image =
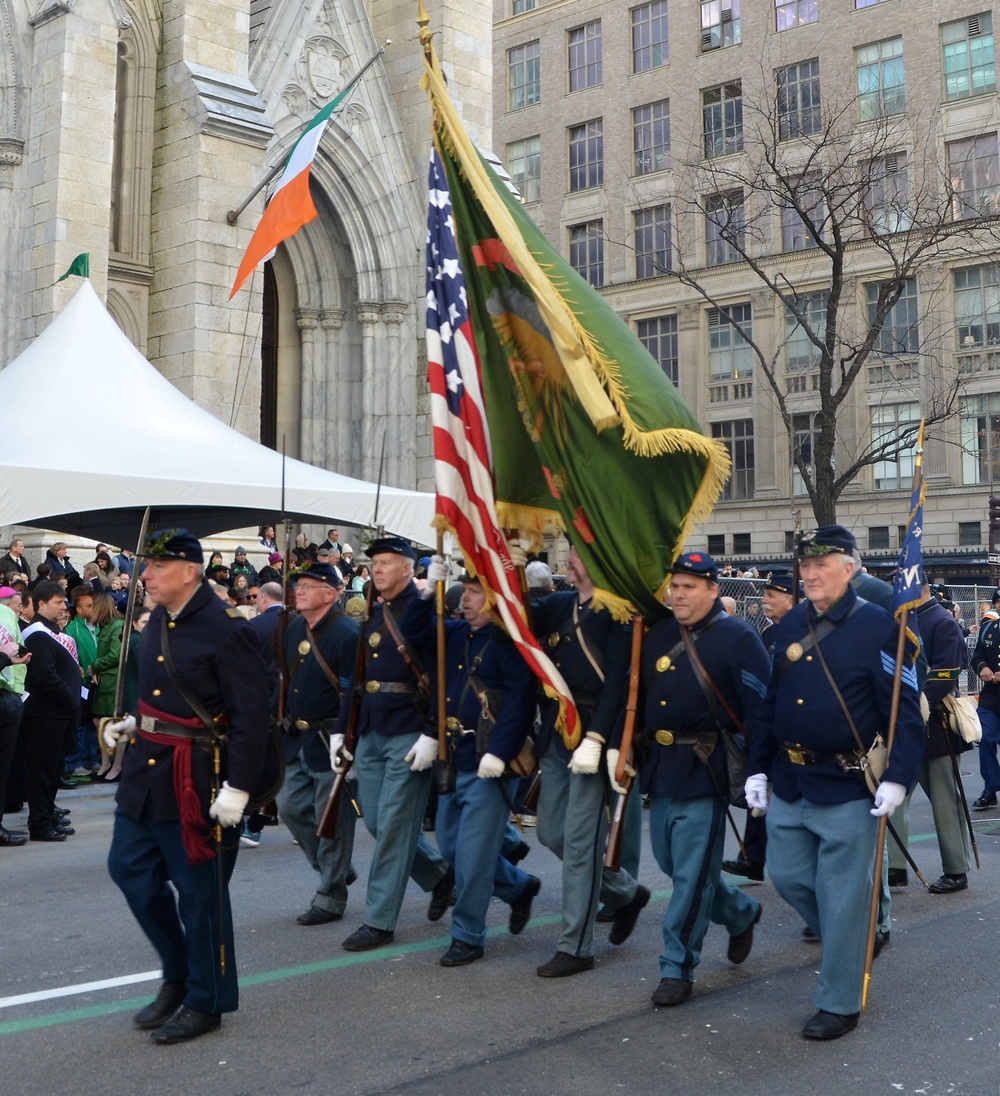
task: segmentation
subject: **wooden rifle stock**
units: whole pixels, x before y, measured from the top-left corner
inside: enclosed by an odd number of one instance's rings
[[[641,651],[644,632],[644,617],[637,613],[633,618],[633,623],[630,675],[624,727],[615,777],[616,783],[625,788],[625,793],[617,795],[613,810],[604,866],[613,871],[620,870],[626,808],[634,783],[634,778],[628,775],[626,769],[631,760],[636,718],[641,667]]]
[[[349,715],[345,736],[344,747],[345,751],[353,755],[355,751],[367,655],[366,626],[371,617],[375,594],[375,585],[373,580],[369,578],[365,617],[360,629]],[[341,795],[346,776],[346,769],[344,773],[336,774],[334,782],[316,832],[317,837],[331,840],[335,837]]]

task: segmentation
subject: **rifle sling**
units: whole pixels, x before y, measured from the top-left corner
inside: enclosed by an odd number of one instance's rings
[[[388,604],[383,604],[383,617],[397,649],[407,665],[417,679],[419,692],[428,700],[430,699],[430,682],[417,654],[407,640],[402,634]]]
[[[343,702],[344,690],[336,676],[328,664],[316,640],[316,636],[309,624],[305,622],[306,633],[310,643],[311,651],[327,679],[334,687],[341,702]],[[322,632],[325,625],[321,625],[320,631]],[[295,670],[301,665],[301,660]],[[294,670],[291,678],[294,678]]]

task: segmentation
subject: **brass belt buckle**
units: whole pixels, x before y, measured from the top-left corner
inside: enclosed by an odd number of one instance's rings
[[[156,718],[145,714],[140,715],[139,724],[142,730],[148,733],[156,733]]]
[[[794,748],[786,747],[786,753],[791,763],[803,767],[806,763],[804,750],[800,748]]]
[[[446,729],[455,733],[461,733],[462,727],[460,720],[453,716],[451,717],[447,717],[446,722]]]
[[[365,684],[365,691],[370,694],[380,693],[381,683],[377,681],[367,681]]]
[[[295,728],[301,732],[310,730],[310,725],[308,721],[303,719],[296,719],[294,723]]]
[[[671,731],[662,729],[655,732],[655,739],[657,743],[663,746],[672,746],[675,741],[675,736]]]

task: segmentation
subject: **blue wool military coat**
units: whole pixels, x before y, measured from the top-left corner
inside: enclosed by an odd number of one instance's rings
[[[418,699],[415,693],[369,692],[364,687],[369,682],[402,683],[416,687],[417,678],[398,649],[385,623],[385,608],[389,608],[397,625],[401,626],[407,608],[413,599],[420,599],[416,584],[411,582],[402,592],[389,601],[376,600],[372,609],[372,615],[365,628],[366,657],[363,678],[357,682],[357,666],[351,682],[351,691],[357,686],[361,691],[360,711],[357,730],[359,735],[370,732],[388,736],[421,733],[427,726],[426,704]],[[336,727],[337,732],[346,733],[350,704],[346,702],[341,708]]]
[[[298,616],[289,622],[285,639],[286,659],[290,677],[286,703],[287,715],[293,720],[300,719],[312,722],[336,719],[341,709],[341,695],[322,668],[308,639],[305,618]],[[332,673],[336,676],[345,696],[354,671],[359,631],[358,623],[332,606],[313,630],[313,637]],[[331,770],[328,739],[315,730],[298,732],[293,728],[284,735],[286,759],[290,761],[300,751],[312,772],[327,772]]]
[[[642,745],[647,752],[641,766],[640,783],[643,794],[687,798],[717,795],[716,782],[724,794],[729,790],[723,744],[719,741],[708,761],[715,778],[715,783],[690,745],[659,745],[654,736],[659,729],[684,734],[715,731],[719,729],[686,650],[674,655],[667,666],[663,658],[681,641],[680,625],[672,615],[654,624],[643,642],[640,704]],[[699,658],[733,712],[747,728],[753,723],[764,690],[769,667],[768,654],[756,630],[740,618],[727,615],[717,599],[706,618],[691,629]],[[722,708],[723,725],[732,728],[732,723]]]
[[[852,729],[814,649],[798,656],[795,644],[801,645],[821,619],[808,600],[793,608],[778,625],[772,669],[765,698],[751,732],[748,773],[765,773],[772,780],[774,794],[791,803],[802,797],[813,803],[839,803],[871,797],[866,785],[856,774],[844,772],[835,762],[795,766],[781,750],[783,744],[797,745],[818,754],[848,753],[858,748]],[[878,733],[886,734],[888,728],[898,630],[891,616],[884,609],[863,600],[850,585],[844,595],[825,615],[837,627],[820,642],[822,654],[867,750]],[[895,744],[883,779],[909,787],[915,783],[923,755],[924,725],[919,705],[917,673],[908,651],[904,661]]]
[[[631,635],[629,626],[617,623],[607,609],[593,611],[590,601],[580,604],[575,590],[557,592],[532,604],[532,620],[534,631],[573,695],[580,717],[582,734],[592,730],[608,741],[625,702],[631,652]],[[558,713],[558,703],[547,699],[542,702],[542,724],[536,748],[539,755],[546,753]],[[577,621],[588,648],[603,671],[603,683],[583,648],[573,618],[575,608],[577,612]]]
[[[486,751],[508,763],[518,755],[532,726],[536,704],[535,681],[533,673],[506,632],[490,623],[474,630],[466,620],[447,620],[446,625],[446,713],[469,726],[477,724],[481,710],[481,702],[470,679],[470,670],[481,690],[502,692],[502,698]],[[403,623],[405,633],[424,654],[428,663],[432,663],[435,646],[433,600],[417,597],[412,600]],[[475,771],[479,764],[474,733],[457,737],[454,763],[457,771]]]
[[[266,689],[266,669],[255,638],[245,617],[229,608],[203,582],[174,621],[167,622],[168,641],[177,676],[213,717],[223,714],[227,731],[224,769],[220,777],[238,790],[253,791],[261,774],[269,717],[269,700]],[[137,733],[125,754],[116,803],[128,816],[139,820],[148,799],[154,821],[176,820],[179,815],[173,780],[173,746],[146,739]],[[139,702],[168,718],[192,721],[194,713],[170,680],[161,656],[161,631],[165,610],[161,605],[153,610],[143,636],[139,677]],[[206,819],[213,781],[212,751],[196,743],[192,759],[192,773]]]
[[[925,756],[930,759],[971,750],[973,746],[945,728],[938,713],[943,698],[956,692],[968,658],[968,650],[961,626],[951,613],[937,600],[933,599],[917,607],[910,617],[917,624],[928,666],[928,670],[923,690],[931,710],[927,725]]]

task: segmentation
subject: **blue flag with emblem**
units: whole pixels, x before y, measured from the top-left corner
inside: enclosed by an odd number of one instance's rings
[[[925,486],[920,471],[918,450],[918,463],[915,472],[914,485],[905,537],[895,575],[893,594],[893,608],[895,619],[899,621],[904,609],[914,609],[920,602],[924,576],[922,557],[922,537],[923,505],[925,497]]]

